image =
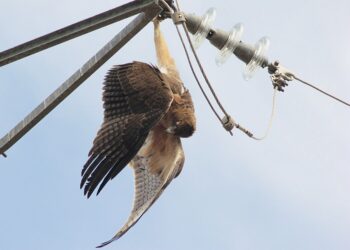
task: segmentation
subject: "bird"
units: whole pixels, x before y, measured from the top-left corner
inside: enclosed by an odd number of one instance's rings
[[[157,66],[137,61],[112,67],[105,76],[103,91],[104,120],[94,140],[93,145],[89,153],[89,157],[82,170],[82,177],[80,187],[84,189],[84,194],[88,199],[97,188],[97,196],[108,182],[116,176],[128,165],[133,169],[134,175],[135,191],[132,211],[126,223],[110,240],[96,247],[103,247],[118,239],[126,233],[143,215],[154,203],[173,179],[179,175],[184,165],[185,157],[180,138],[186,138],[192,136],[196,129],[196,120],[194,107],[190,92],[185,86],[181,79],[174,60],[170,54],[166,41],[160,29],[160,19],[154,19],[154,40],[157,58]]]

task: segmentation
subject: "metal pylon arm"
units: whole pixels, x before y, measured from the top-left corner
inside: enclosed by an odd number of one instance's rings
[[[158,4],[158,0],[146,0],[142,1],[134,1],[140,3],[140,6],[147,6],[143,13],[140,14],[99,51],[92,57],[78,70],[70,77],[58,88],[20,122],[7,134],[0,140],[0,154],[5,155],[5,152],[48,114],[81,84],[118,51],[153,19],[161,13],[162,9]],[[32,42],[35,46],[34,40],[14,48],[18,48]],[[21,53],[22,57],[25,56],[25,53]],[[36,52],[37,52],[40,46],[37,46]],[[11,57],[17,60],[20,58]],[[133,6],[136,8],[137,5]],[[53,46],[52,44],[48,46]],[[60,39],[57,39],[56,42]]]
[[[158,4],[158,0],[139,0],[135,1],[132,1],[128,3],[86,19],[40,37],[4,51],[0,53],[0,67],[10,63],[36,53],[69,40],[106,26],[144,11]]]

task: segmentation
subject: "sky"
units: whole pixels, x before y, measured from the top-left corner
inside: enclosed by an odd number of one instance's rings
[[[271,131],[266,140],[258,142],[235,130],[232,137],[225,132],[210,110],[199,90],[190,71],[182,48],[171,21],[165,21],[162,28],[173,53],[183,80],[192,94],[196,109],[198,127],[195,136],[183,141],[187,161],[180,176],[174,180],[161,197],[137,224],[125,236],[105,249],[141,250],[216,249],[241,250],[345,250],[350,249],[350,167],[349,163],[350,155],[350,109],[297,82],[291,82],[284,93],[278,93],[276,113]],[[133,178],[131,169],[127,168],[104,188],[100,195],[86,199],[79,188],[80,172],[102,120],[101,89],[104,75],[111,66],[137,60],[156,64],[152,25],[148,26],[61,104],[7,152],[8,159],[0,158],[1,181],[0,232],[0,249],[13,250],[25,249],[32,250],[89,250],[113,236],[127,219],[133,200]],[[245,25],[243,41],[254,45],[262,36],[268,36],[272,42],[267,55],[271,61],[278,60],[297,75],[346,100],[350,101],[350,69],[349,0],[244,1],[180,1],[183,10],[200,15],[211,7],[217,8],[217,18],[214,26],[226,30],[239,22]],[[4,135],[84,63],[128,23],[128,19],[0,68],[0,136]],[[245,66],[233,56],[221,68],[215,65],[216,48],[206,42],[197,50],[207,73],[225,107],[235,120],[249,129],[257,136],[262,135],[266,129],[271,109],[272,87],[266,70],[261,70],[248,82],[241,77]],[[4,50],[57,29],[120,5],[128,1],[87,1],[1,0],[0,5],[0,51]]]

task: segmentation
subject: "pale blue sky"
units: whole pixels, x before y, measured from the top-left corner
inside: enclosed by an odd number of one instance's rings
[[[173,26],[169,21],[162,26],[185,83],[192,93],[198,117],[198,132],[190,139],[184,140],[186,159],[184,170],[143,218],[121,239],[105,249],[141,250],[216,249],[241,250],[350,250],[350,188],[349,146],[350,109],[343,106],[296,82],[291,83],[284,94],[278,94],[276,116],[269,138],[262,142],[253,141],[236,131],[232,138],[221,128],[210,111],[192,77]],[[144,30],[10,150],[7,159],[0,158],[1,179],[0,187],[2,191],[0,211],[0,249],[13,250],[87,250],[110,238],[127,219],[133,196],[133,182],[131,170],[127,168],[107,186],[99,196],[86,200],[79,188],[81,168],[85,161],[93,139],[102,120],[101,89],[104,74],[112,65],[137,60],[155,63],[151,25]],[[182,1],[184,11],[201,14],[211,7],[216,7],[218,14],[215,26],[228,30],[237,22],[245,23],[244,41],[254,43],[265,34],[272,40],[268,55],[271,60],[277,59],[302,77],[345,99],[350,100],[350,67],[349,2],[344,0],[328,1],[278,1],[274,0],[258,1]],[[0,136],[4,135],[121,29],[128,21],[124,21],[4,67],[0,68]],[[1,0],[0,5],[0,51],[124,3],[128,1],[87,1]],[[216,49],[206,42],[198,51],[210,78],[225,106],[235,119],[259,135],[265,131],[271,107],[272,87],[266,72],[260,70],[251,81],[247,82],[242,79],[243,64],[233,57],[222,67],[215,66]]]

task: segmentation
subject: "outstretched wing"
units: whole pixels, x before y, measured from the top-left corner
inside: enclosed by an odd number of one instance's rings
[[[89,197],[99,184],[98,194],[109,180],[113,179],[129,162],[136,154],[142,146],[150,131],[159,121],[169,109],[173,96],[168,84],[164,80],[160,71],[156,68],[147,64],[139,62],[135,62],[113,67],[105,77],[103,97],[104,105],[104,121],[94,140],[92,148],[89,153],[89,158],[82,170],[82,175],[81,188],[85,185],[84,194]]]
[[[129,217],[125,224],[111,240],[103,243],[97,247],[103,247],[118,239],[128,231],[142,216],[159,197],[167,186],[181,171],[184,163],[184,153],[181,144],[180,138],[160,131],[152,131],[148,137],[146,143],[132,161],[132,166],[134,170],[135,186],[135,194],[133,208]],[[160,136],[162,140],[158,140]]]

